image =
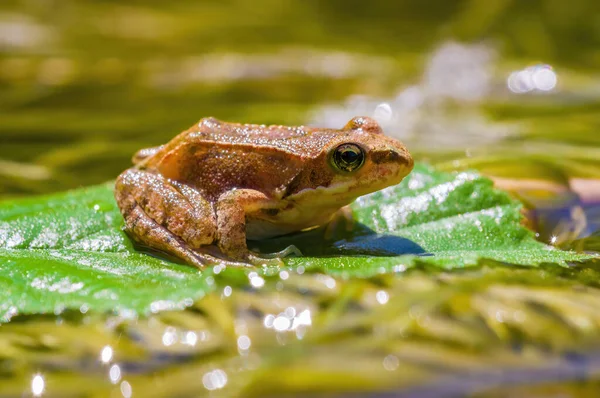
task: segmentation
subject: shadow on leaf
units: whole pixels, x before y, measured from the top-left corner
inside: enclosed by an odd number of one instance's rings
[[[263,253],[277,252],[290,245],[297,246],[304,256],[316,257],[323,256],[341,256],[364,255],[385,257],[389,256],[412,255],[425,255],[429,254],[419,245],[408,239],[399,236],[382,234],[378,234],[363,224],[357,223],[351,231],[335,231],[332,236],[327,236],[327,227],[322,227],[311,230],[262,241],[249,241],[249,246]]]

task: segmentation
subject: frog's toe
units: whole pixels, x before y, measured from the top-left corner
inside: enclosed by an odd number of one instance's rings
[[[302,256],[302,253],[299,248],[298,249],[295,245],[291,245],[277,252],[269,253],[261,253],[256,255],[266,259],[270,259],[277,258],[293,256]]]
[[[294,245],[291,245],[280,251],[272,253],[251,253],[248,257],[249,262],[255,265],[259,266],[263,265],[274,266],[282,266],[286,264],[281,258],[292,256],[301,256],[302,254],[300,250]]]
[[[280,267],[285,265],[285,262],[279,257],[274,257],[268,258],[261,254],[261,255],[250,254],[248,257],[248,262],[255,266],[271,266]]]

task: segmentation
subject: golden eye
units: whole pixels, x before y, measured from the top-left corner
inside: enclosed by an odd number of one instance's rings
[[[334,167],[343,172],[351,172],[357,170],[363,165],[365,158],[363,149],[356,144],[348,143],[340,145],[333,151],[332,160]]]

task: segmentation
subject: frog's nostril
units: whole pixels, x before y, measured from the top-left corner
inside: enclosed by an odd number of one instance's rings
[[[388,157],[388,161],[391,162],[397,162],[403,159],[398,152],[394,151],[390,151]]]

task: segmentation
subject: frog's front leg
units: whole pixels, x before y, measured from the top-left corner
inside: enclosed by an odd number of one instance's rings
[[[246,216],[261,209],[276,207],[271,199],[261,192],[249,189],[234,189],[221,195],[218,200],[216,208],[217,216],[217,227],[219,243],[218,244],[221,251],[230,258],[240,261],[246,261],[254,264],[265,263],[265,259],[252,254],[248,249],[246,239]],[[276,260],[275,263],[280,264],[281,261]]]

